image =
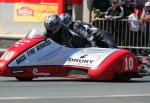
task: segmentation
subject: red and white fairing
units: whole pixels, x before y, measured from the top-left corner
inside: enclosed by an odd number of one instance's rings
[[[39,77],[69,77],[86,79],[97,80],[111,80],[114,76],[118,75],[127,74],[134,74],[138,73],[138,70],[137,65],[138,67],[137,61],[134,55],[130,52],[126,50],[121,49],[99,48],[92,47],[90,48],[70,48],[62,46],[50,39],[44,39],[42,35],[34,33],[33,32],[29,35],[21,40],[12,45],[1,57],[0,60],[0,75],[2,76],[15,77],[19,78],[24,77],[34,77],[32,78]]]

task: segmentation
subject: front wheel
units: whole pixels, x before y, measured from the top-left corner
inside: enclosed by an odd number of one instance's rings
[[[15,78],[19,81],[32,81],[33,79],[33,77],[17,77]]]

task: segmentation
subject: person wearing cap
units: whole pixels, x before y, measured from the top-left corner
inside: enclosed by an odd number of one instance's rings
[[[145,4],[145,8],[144,6],[141,17],[141,20],[146,21],[150,21],[150,2],[146,2]]]

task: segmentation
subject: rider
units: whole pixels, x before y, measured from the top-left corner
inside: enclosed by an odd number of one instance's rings
[[[86,39],[91,46],[95,46],[107,48],[117,48],[117,47],[111,34],[105,31],[99,30],[101,29],[96,28],[90,24],[83,22],[79,21],[75,21],[73,22],[71,17],[70,14],[66,13],[62,14],[61,13],[60,17],[63,24],[69,29],[73,31],[83,38]]]
[[[44,25],[46,30],[45,35],[46,37],[50,38],[56,42],[67,47],[83,47],[84,43],[82,42],[81,38],[80,38],[77,36],[72,35],[72,33],[63,25],[59,16],[57,15],[50,15],[50,17],[49,15],[45,21],[44,20]],[[76,42],[78,43],[75,43]]]

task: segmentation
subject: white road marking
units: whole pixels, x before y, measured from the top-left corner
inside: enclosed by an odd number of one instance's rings
[[[150,94],[131,94],[129,95],[107,95],[93,96],[58,96],[44,97],[0,97],[0,100],[26,100],[41,99],[66,99],[81,98],[117,98],[121,97],[119,98],[124,97],[150,97]]]

